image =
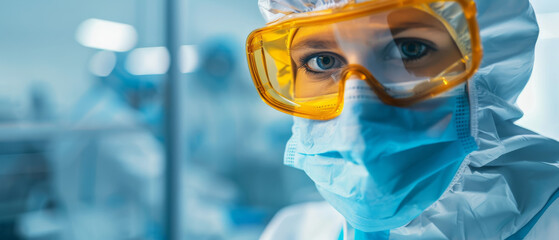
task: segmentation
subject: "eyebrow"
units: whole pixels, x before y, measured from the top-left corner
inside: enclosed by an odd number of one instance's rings
[[[322,49],[328,49],[335,48],[339,47],[336,41],[328,40],[308,39],[301,41],[291,47],[291,50],[298,50],[303,48]]]
[[[412,29],[423,28],[435,29],[441,31],[445,31],[447,30],[443,28],[442,29],[440,25],[436,24],[432,24],[421,22],[401,22],[403,23],[393,24],[397,26],[389,28],[392,34],[392,35],[396,35],[401,32]]]
[[[382,37],[387,37],[386,34],[394,36],[404,31],[416,28],[427,28],[434,29],[442,31],[447,31],[443,28],[437,24],[431,24],[423,22],[400,22],[402,23],[397,23],[395,27],[391,27],[383,28],[384,31],[379,31],[379,33],[384,33],[377,36],[377,39],[382,39]],[[308,38],[298,42],[291,47],[291,50],[312,49],[329,49],[338,48],[339,46],[337,42],[332,40],[323,40],[311,38]],[[382,28],[376,29],[378,30]]]

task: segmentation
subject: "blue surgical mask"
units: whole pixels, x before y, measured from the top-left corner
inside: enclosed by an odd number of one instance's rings
[[[386,105],[377,98],[364,81],[356,80],[349,80],[346,84],[343,113],[336,118],[328,121],[323,121],[295,118],[292,137],[288,142],[284,160],[285,164],[303,170],[315,183],[322,196],[335,208],[340,212],[353,227],[364,232],[377,232],[404,226],[440,198],[455,177],[465,157],[477,148],[469,127],[469,105],[464,84],[442,95],[405,108]]]

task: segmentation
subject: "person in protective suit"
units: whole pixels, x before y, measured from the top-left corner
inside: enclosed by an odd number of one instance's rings
[[[285,0],[259,0],[260,9],[268,24],[250,34],[247,40],[247,57],[253,80],[263,100],[273,108],[294,116],[293,134],[287,145],[284,160],[285,164],[306,171],[327,203],[309,203],[288,207],[277,214],[260,239],[556,239],[559,227],[559,190],[559,143],[514,124],[523,114],[514,103],[531,75],[538,29],[534,12],[528,0]]]

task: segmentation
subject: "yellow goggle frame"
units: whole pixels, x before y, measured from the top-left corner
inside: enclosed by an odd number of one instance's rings
[[[404,107],[432,97],[447,91],[471,78],[480,66],[482,58],[482,50],[478,24],[476,18],[476,6],[474,0],[378,0],[352,4],[348,4],[340,8],[329,9],[305,13],[291,14],[277,21],[270,23],[265,27],[255,30],[248,36],[246,46],[248,64],[255,85],[263,101],[272,107],[282,112],[299,117],[318,120],[327,120],[337,117],[343,109],[345,82],[350,75],[356,75],[366,81],[381,101],[389,105]],[[265,35],[276,32],[284,32],[288,34],[294,29],[309,26],[334,23],[361,17],[394,9],[423,4],[435,3],[436,2],[449,2],[458,3],[461,7],[469,30],[471,46],[471,55],[465,56],[469,61],[469,68],[458,76],[459,80],[449,81],[439,85],[420,94],[405,98],[395,98],[385,92],[383,87],[367,69],[358,65],[348,65],[342,73],[342,80],[339,85],[339,92],[335,98],[323,98],[317,97],[314,101],[302,102],[296,102],[289,99],[274,86],[269,80],[266,58],[263,54],[263,40]],[[288,49],[290,43],[286,42]]]

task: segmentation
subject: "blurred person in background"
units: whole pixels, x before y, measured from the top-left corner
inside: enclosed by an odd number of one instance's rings
[[[107,77],[96,77],[96,82],[76,104],[72,111],[60,119],[77,129],[95,126],[107,126],[108,128],[89,135],[79,134],[60,135],[49,144],[49,161],[53,171],[53,184],[59,207],[49,219],[58,224],[56,239],[132,239],[136,238],[163,239],[162,224],[164,145],[162,133],[163,115],[162,100],[164,75],[133,75],[126,68],[127,53],[117,53],[115,67]],[[185,223],[182,227],[185,237],[197,239],[214,239],[253,238],[259,235],[270,214],[292,197],[277,180],[290,177],[285,171],[277,171],[277,165],[266,157],[266,153],[275,152],[274,156],[282,152],[276,146],[290,137],[284,132],[276,129],[282,126],[287,129],[290,122],[274,117],[262,118],[257,108],[246,114],[256,96],[249,81],[242,82],[238,70],[242,65],[235,62],[239,55],[233,51],[235,44],[226,37],[211,37],[197,47],[199,66],[183,83],[181,105],[185,110],[183,119],[189,123],[182,133],[185,142],[186,162],[182,175],[181,216]],[[27,233],[34,227],[30,219],[23,217],[21,230]],[[313,199],[313,195],[295,197],[299,201]],[[278,188],[271,192],[266,186],[276,183]],[[276,176],[267,182],[259,180],[264,176]],[[33,240],[32,233],[28,233],[28,238]],[[247,174],[248,170],[260,174]],[[297,184],[292,180],[289,184]]]
[[[522,117],[522,112],[514,103],[531,75],[538,29],[534,12],[528,0],[474,0],[377,1],[259,0],[259,7],[269,25],[253,32],[247,39],[247,55],[254,82],[263,100],[275,109],[294,116],[293,133],[285,151],[284,164],[306,171],[327,203],[309,203],[290,207],[278,212],[260,239],[555,239],[558,233],[559,198],[559,143],[516,125],[515,121]]]
[[[116,64],[111,74],[105,77],[95,77],[95,81],[91,87],[75,104],[71,111],[61,116],[59,121],[76,129],[102,127],[98,131],[87,134],[67,134],[54,138],[51,143],[49,159],[54,172],[54,188],[60,204],[59,219],[62,228],[59,239],[125,239],[145,237],[156,239],[161,238],[162,231],[160,211],[162,210],[163,151],[156,128],[160,122],[148,122],[151,113],[143,110],[149,104],[158,104],[158,87],[155,83],[130,75],[123,67],[126,54],[116,54]]]
[[[77,135],[55,139],[52,149],[51,161],[55,167],[55,187],[62,203],[64,219],[69,223],[62,239],[125,239],[138,238],[161,239],[165,238],[162,231],[163,177],[164,155],[162,130],[163,118],[162,95],[164,75],[151,75],[139,76],[129,73],[125,66],[128,54],[118,54],[115,66],[110,75],[98,78],[96,84],[77,102],[73,111],[65,117],[64,121],[76,126],[130,126],[134,130],[107,131],[91,136]],[[196,223],[184,226],[185,231],[202,239],[209,237],[223,237],[229,231],[225,205],[235,201],[236,186],[212,172],[199,167],[189,166],[184,173],[184,199],[187,207],[183,212],[188,223],[192,219],[197,219],[197,223],[216,226],[210,230],[205,228],[203,233]],[[213,191],[203,190],[208,186],[222,194],[216,197]],[[206,213],[188,211],[188,209],[205,209]],[[205,185],[198,184],[202,179]]]
[[[44,124],[52,119],[52,103],[48,92],[49,88],[43,84],[33,84],[25,87],[16,83],[9,83],[9,92],[1,92],[0,97],[0,127],[6,127],[0,136],[0,185],[0,239],[21,239],[18,233],[18,219],[32,212],[42,212],[48,215],[59,209],[51,187],[52,181],[52,172],[47,159],[48,154],[47,140],[40,137],[29,137],[29,132],[18,132],[18,126],[14,122],[24,122],[28,125],[37,124]],[[48,227],[34,231],[40,232]],[[19,95],[16,93],[24,93]]]

